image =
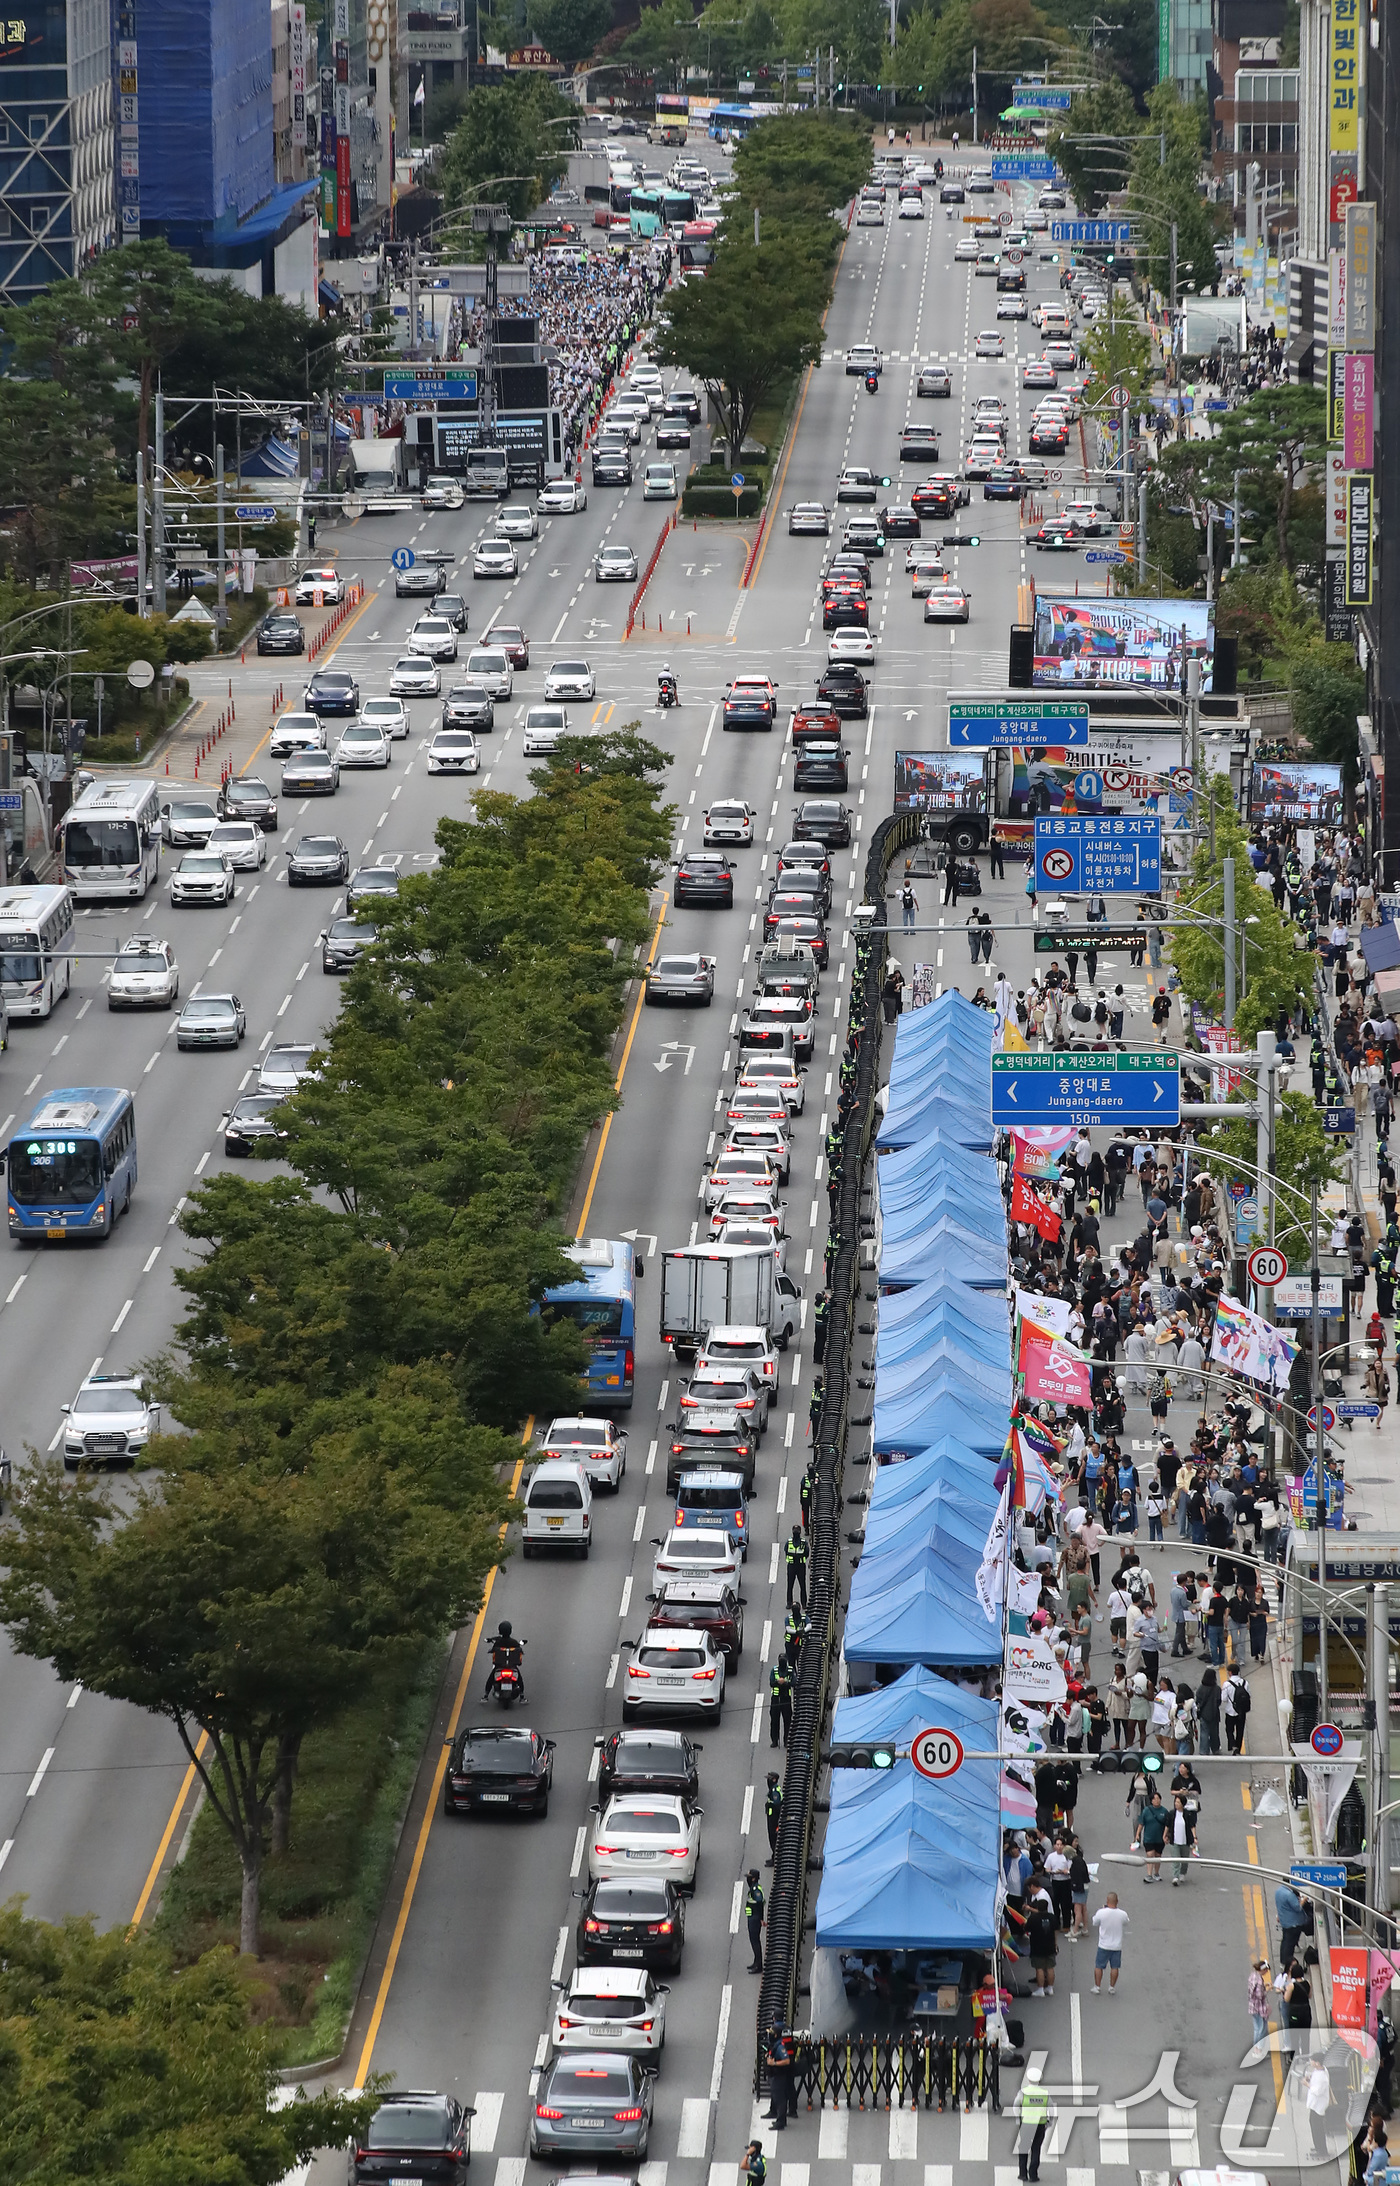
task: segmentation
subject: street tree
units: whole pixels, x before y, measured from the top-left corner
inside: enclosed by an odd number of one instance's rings
[[[1086,398],[1090,405],[1102,405],[1113,388],[1125,389],[1131,398],[1129,413],[1139,405],[1152,379],[1151,339],[1134,303],[1115,288],[1106,307],[1090,326],[1081,346],[1087,373]]]
[[[1326,451],[1325,396],[1320,388],[1301,384],[1260,390],[1223,416],[1210,445],[1219,491],[1225,494],[1236,470],[1259,473],[1277,482],[1276,540],[1279,563],[1289,564],[1289,525],[1296,488],[1310,467],[1320,463]]]
[[[1294,727],[1314,757],[1341,766],[1345,796],[1350,804],[1358,773],[1358,716],[1367,710],[1367,682],[1350,645],[1318,642],[1293,659],[1290,678]]]
[[[736,148],[732,171],[745,205],[759,207],[765,220],[817,219],[847,205],[869,177],[873,160],[870,131],[856,127],[846,116],[814,114],[775,115],[759,122]]]
[[[1297,1007],[1300,994],[1311,993],[1312,959],[1301,947],[1298,931],[1276,908],[1271,892],[1257,882],[1248,852],[1248,839],[1230,802],[1217,798],[1214,823],[1215,851],[1203,837],[1194,853],[1190,877],[1179,886],[1176,909],[1180,922],[1171,929],[1170,948],[1184,994],[1220,1022],[1225,990],[1224,859],[1234,859],[1236,1026],[1248,1046],[1256,1032]]]
[[[165,1947],[147,1933],[113,1929],[99,1935],[90,1919],[71,1918],[60,1927],[27,1918],[16,1904],[0,1911],[0,2172],[12,2186],[46,2186],[96,2175],[132,2186],[154,2186],[177,2178],[183,2186],[273,2186],[321,2148],[336,2147],[363,2131],[379,2100],[377,2086],[350,2096],[331,2090],[271,2108],[276,2082],[270,2042],[251,2022],[247,1989],[230,1955],[213,1950],[191,1966],[175,1967]]]
[[[1108,194],[1122,188],[1130,170],[1133,154],[1132,142],[1144,127],[1127,86],[1114,76],[1075,94],[1063,125],[1051,129],[1046,148],[1061,167],[1077,204],[1087,216],[1099,213]]]
[[[1311,1265],[1311,1234],[1308,1213],[1293,1194],[1300,1193],[1305,1203],[1314,1183],[1321,1195],[1343,1175],[1344,1160],[1335,1140],[1328,1140],[1315,1105],[1307,1095],[1290,1092],[1282,1094],[1276,1105],[1274,1174],[1289,1189],[1276,1193],[1274,1240],[1295,1272]],[[1258,1188],[1250,1170],[1257,1164],[1257,1127],[1253,1120],[1208,1126],[1196,1136],[1193,1159],[1199,1158],[1221,1182],[1244,1176],[1252,1193]]]
[[[671,292],[656,352],[661,363],[679,365],[705,386],[721,417],[731,463],[735,464],[756,410],[774,387],[807,364],[819,362],[822,352],[825,284],[816,284],[807,268],[793,265],[775,238],[756,249],[749,235],[725,236],[705,281],[685,284]]]
[[[613,17],[611,0],[528,0],[527,19],[530,29],[555,60],[572,73],[579,62],[591,56],[601,40],[612,27]]]
[[[138,383],[136,449],[146,459],[151,447],[151,411],[156,382],[170,359],[190,340],[214,333],[226,321],[227,299],[195,274],[188,260],[159,237],[144,238],[101,256],[83,278],[103,333],[123,369]]]
[[[445,146],[441,161],[445,212],[449,214],[479,202],[504,203],[517,220],[532,212],[567,170],[569,129],[547,124],[577,118],[547,80],[527,71],[501,85],[474,87],[463,104],[462,119]]]

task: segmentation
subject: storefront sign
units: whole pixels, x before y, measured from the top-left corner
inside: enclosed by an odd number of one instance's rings
[[[1343,404],[1343,454],[1347,469],[1352,472],[1370,471],[1373,466],[1374,422],[1374,356],[1369,353],[1347,353],[1345,358]]]
[[[1357,202],[1347,208],[1345,223],[1344,282],[1345,348],[1352,352],[1373,352],[1375,347],[1376,206],[1370,202]]]
[[[1348,511],[1346,559],[1346,606],[1358,607],[1370,604],[1372,592],[1373,481],[1368,472],[1350,475],[1348,482]]]

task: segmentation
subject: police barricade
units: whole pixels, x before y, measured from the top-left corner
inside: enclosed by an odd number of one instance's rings
[[[793,2087],[807,2108],[884,2109],[1000,2109],[997,2046],[984,2040],[909,2029],[901,2033],[853,2033],[827,2037],[794,2033]]]

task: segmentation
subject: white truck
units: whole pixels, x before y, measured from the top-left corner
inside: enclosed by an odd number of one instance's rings
[[[661,1254],[661,1336],[681,1360],[695,1356],[710,1328],[739,1325],[766,1327],[779,1349],[785,1349],[801,1322],[801,1295],[790,1277],[778,1271],[773,1252],[761,1246],[712,1243],[677,1248]]]
[[[349,444],[349,458],[354,490],[373,497],[399,496],[408,492],[405,464],[405,445],[401,436],[369,439],[353,439]]]

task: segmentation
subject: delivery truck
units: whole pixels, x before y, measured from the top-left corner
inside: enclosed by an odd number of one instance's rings
[[[682,1361],[695,1355],[710,1329],[725,1326],[761,1327],[769,1331],[778,1349],[785,1349],[801,1321],[801,1295],[789,1276],[779,1272],[774,1251],[762,1246],[713,1243],[676,1248],[661,1255],[661,1337]]]

